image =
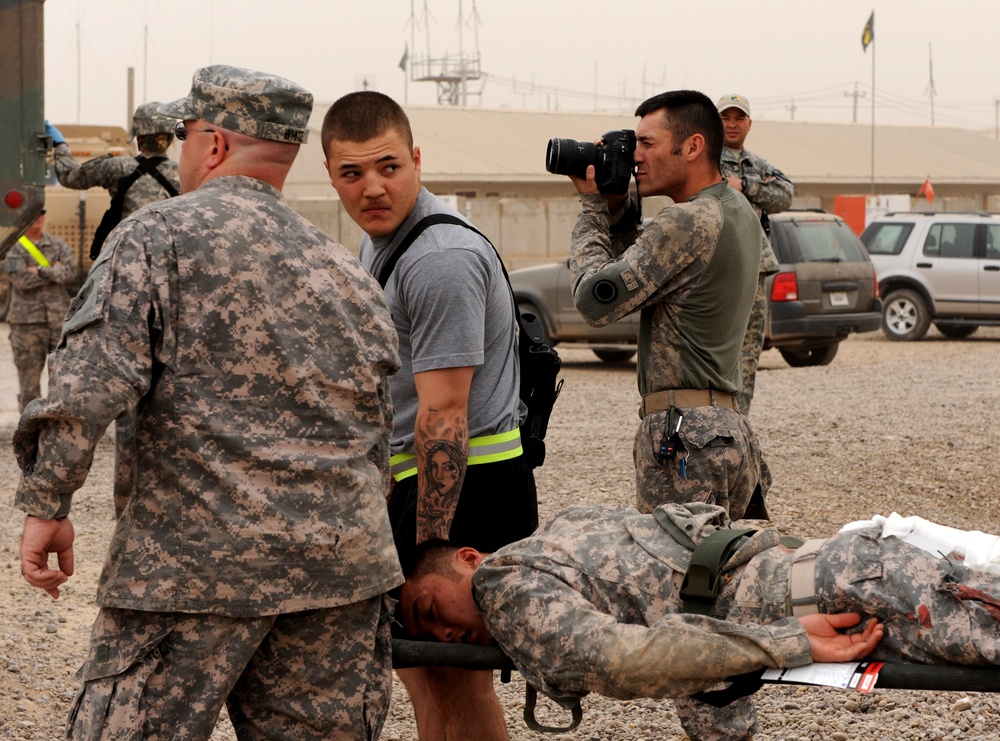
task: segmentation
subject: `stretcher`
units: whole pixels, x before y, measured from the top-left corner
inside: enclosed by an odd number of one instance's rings
[[[948,665],[895,664],[887,663],[880,666],[877,677],[877,686],[881,689],[926,690],[969,692],[1000,692],[1000,671],[995,667],[979,667]],[[397,639],[392,640],[393,668],[428,666],[501,671],[501,682],[508,683],[516,667],[499,647],[428,642]],[[567,706],[571,716],[570,724],[562,727],[547,726],[539,723],[535,717],[537,691],[527,682],[524,719],[529,728],[537,732],[564,733],[577,727],[582,720],[582,708],[578,700]],[[728,700],[747,693],[765,684],[790,684],[787,680],[772,680],[762,676],[761,671],[739,677],[733,686],[742,685],[734,692],[705,693],[703,699],[712,704],[725,704]]]

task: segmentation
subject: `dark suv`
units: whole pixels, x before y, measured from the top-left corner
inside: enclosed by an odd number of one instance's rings
[[[835,357],[841,341],[851,334],[877,330],[881,323],[881,306],[875,272],[864,246],[847,224],[838,216],[821,211],[791,211],[770,215],[770,237],[780,267],[778,273],[767,279],[769,305],[764,348],[777,348],[786,362],[795,367],[828,364]]]
[[[776,348],[791,366],[824,365],[833,360],[840,342],[851,333],[877,330],[881,322],[881,304],[878,298],[874,271],[863,244],[841,218],[821,211],[791,211],[770,216],[771,238],[781,271],[768,279],[769,312],[765,332],[765,348]],[[634,356],[639,319],[637,312],[607,326],[596,328],[587,324],[575,307],[567,261],[514,270],[509,275],[520,310],[540,316],[549,345],[574,342],[590,347],[605,362],[622,362]]]

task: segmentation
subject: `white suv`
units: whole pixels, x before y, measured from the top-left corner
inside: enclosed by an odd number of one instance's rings
[[[873,221],[861,235],[878,275],[880,294],[883,298],[883,332],[891,340],[919,340],[926,334],[931,323],[946,337],[961,338],[969,336],[981,325],[1000,325],[1000,215],[977,212],[907,212],[888,214]]]

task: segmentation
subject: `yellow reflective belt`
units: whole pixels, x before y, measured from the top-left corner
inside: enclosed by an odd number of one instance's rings
[[[519,427],[507,432],[491,435],[475,437],[469,440],[469,450],[468,465],[474,465],[494,462],[516,458],[523,453]],[[408,453],[401,453],[392,456],[390,460],[392,477],[397,482],[417,474],[416,455]]]
[[[41,251],[27,236],[21,236],[18,241],[33,258],[40,267],[51,267],[49,262]]]

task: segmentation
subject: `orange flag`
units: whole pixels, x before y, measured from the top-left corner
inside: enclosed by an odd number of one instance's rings
[[[935,195],[934,190],[929,178],[926,178],[919,190],[917,196],[919,197],[923,196],[929,203],[933,203]]]

